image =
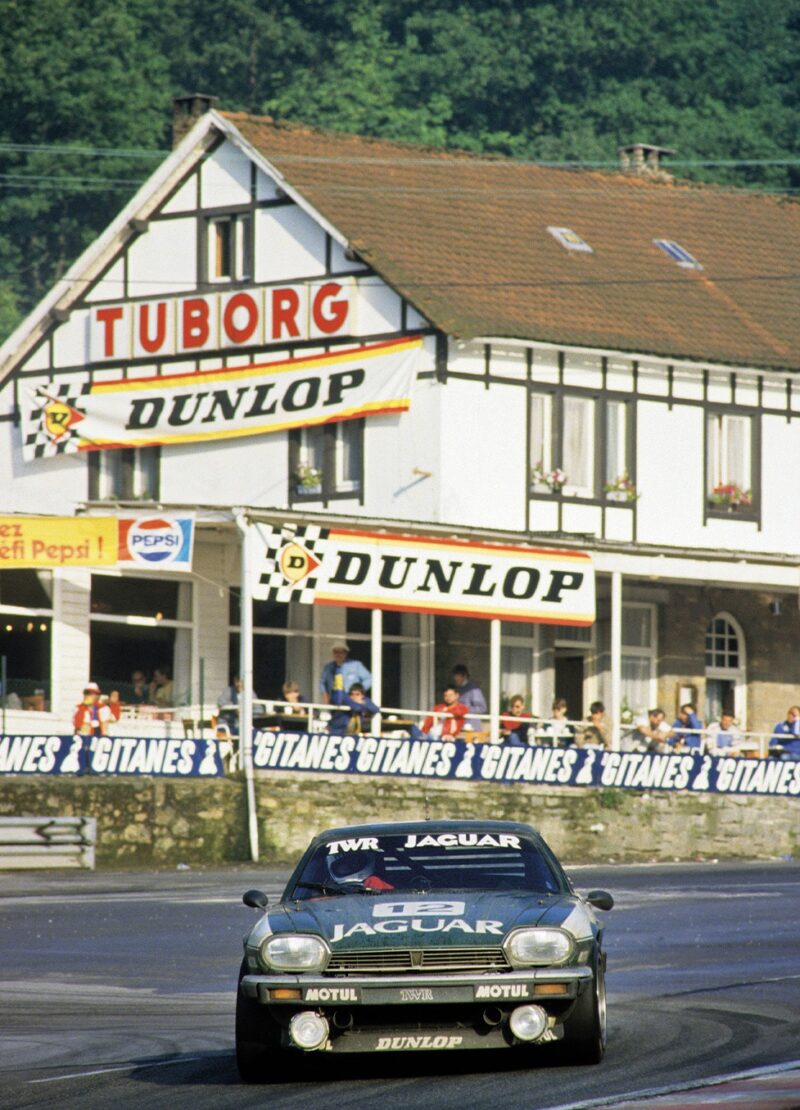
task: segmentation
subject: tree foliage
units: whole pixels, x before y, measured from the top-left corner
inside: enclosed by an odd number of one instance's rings
[[[218,96],[222,108],[262,113],[328,128],[434,145],[497,152],[525,159],[613,163],[619,144],[638,140],[675,148],[682,162],[718,161],[717,167],[681,166],[678,173],[703,179],[782,189],[800,188],[800,167],[789,165],[731,166],[729,162],[783,162],[797,156],[800,145],[800,0],[490,0],[482,4],[457,0],[203,0],[0,0],[0,97],[6,109],[0,118],[0,143],[39,147],[28,151],[0,149],[0,338],[122,206],[155,162],[139,156],[98,157],[41,149],[46,146],[167,149],[171,96],[200,90]]]

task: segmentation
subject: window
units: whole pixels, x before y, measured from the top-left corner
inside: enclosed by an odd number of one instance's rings
[[[535,681],[538,668],[538,625],[520,622],[502,621],[501,626],[501,708],[507,708],[512,698],[518,695],[523,697],[526,711],[537,711]]]
[[[739,625],[730,614],[723,612],[715,615],[706,628],[705,657],[706,697],[705,718],[707,722],[718,720],[721,712],[725,709],[733,714],[744,727],[746,708],[746,668],[744,636]]]
[[[328,500],[332,498],[360,497],[363,483],[363,419],[302,428],[293,433],[290,439],[290,499]]]
[[[586,497],[594,496],[595,416],[595,399],[568,395],[563,398],[562,447],[561,469],[565,472],[566,478],[563,489],[565,493]]]
[[[622,608],[621,699],[622,720],[632,720],[656,704],[656,607],[648,603],[626,603]]]
[[[91,638],[90,671],[103,690],[118,689],[123,702],[129,699],[133,692],[131,677],[133,671],[142,670],[150,681],[155,669],[166,671],[173,682],[173,705],[187,704],[192,701],[191,680],[192,583],[159,578],[154,575],[145,577],[93,574],[91,581]]]
[[[124,501],[141,500],[159,500],[160,448],[155,447],[103,450],[90,453],[88,461],[89,489],[88,498],[93,501],[116,500]]]
[[[754,516],[754,463],[755,453],[753,441],[754,421],[750,415],[713,412],[708,414],[706,426],[706,461],[707,501],[709,513],[713,515],[726,515],[734,512]]]
[[[253,255],[252,216],[248,213],[227,215],[209,219],[207,225],[207,277],[210,282],[225,282],[245,280],[252,277],[253,269],[252,261]]]
[[[52,588],[52,572],[48,570],[16,569],[12,570],[0,570],[0,660],[5,659],[6,689],[0,689],[0,698],[5,697],[5,708],[42,711],[49,708],[51,663]]]
[[[658,239],[654,239],[653,243],[658,247],[681,268],[702,270],[703,266],[684,248],[678,243],[672,240]]]
[[[593,253],[593,249],[579,236],[572,229],[563,227],[548,226],[547,231],[564,247],[569,250],[585,253]]]
[[[582,498],[632,501],[636,499],[631,473],[633,453],[631,408],[628,400],[566,392],[532,392],[530,400],[530,471],[533,493],[553,493]]]

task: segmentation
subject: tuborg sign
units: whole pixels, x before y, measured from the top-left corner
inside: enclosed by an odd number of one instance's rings
[[[483,618],[574,625],[592,625],[595,611],[594,576],[590,555],[582,552],[538,549],[410,535],[396,535],[312,526],[285,526],[282,530],[256,523],[249,531],[253,547],[250,560],[252,597],[262,600],[424,612]]]

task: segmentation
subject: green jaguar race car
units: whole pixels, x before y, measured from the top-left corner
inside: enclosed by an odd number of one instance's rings
[[[237,999],[236,1024],[237,1063],[243,1080],[254,1082],[290,1077],[308,1054],[371,1053],[503,1048],[521,1052],[536,1045],[559,1051],[566,1062],[594,1065],[602,1059],[606,1039],[603,928],[594,911],[613,907],[612,895],[597,890],[578,896],[551,850],[532,827],[512,822],[430,821],[357,826],[330,830],[315,837],[290,878],[280,903],[270,908],[265,894],[253,889],[244,894],[245,905],[264,911],[245,939]]]

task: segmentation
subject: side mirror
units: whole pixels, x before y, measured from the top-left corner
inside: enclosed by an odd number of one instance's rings
[[[590,890],[586,896],[586,901],[596,908],[603,910],[611,910],[614,905],[614,899],[610,893],[602,890]]]
[[[268,898],[265,893],[257,889],[252,889],[245,892],[243,896],[243,903],[250,908],[265,910],[268,904]]]

